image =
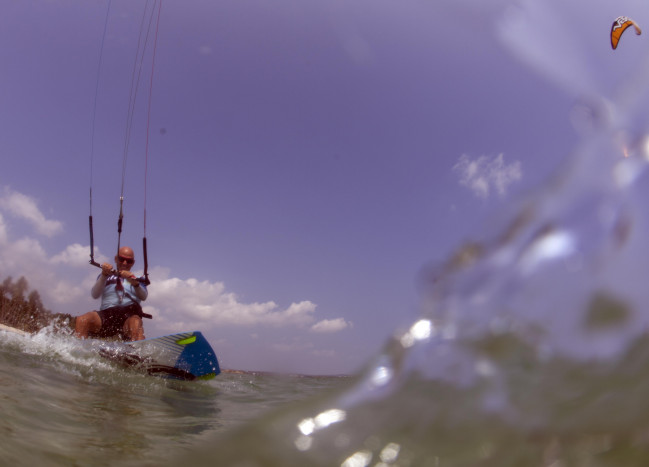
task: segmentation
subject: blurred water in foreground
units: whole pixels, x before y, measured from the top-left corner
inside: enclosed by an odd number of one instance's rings
[[[646,465],[649,461],[649,409],[646,395],[649,388],[649,286],[648,212],[649,188],[649,135],[648,114],[649,48],[612,51],[606,40],[608,32],[588,24],[597,9],[587,2],[500,2],[495,27],[504,47],[576,99],[571,119],[582,140],[558,172],[543,188],[512,205],[486,240],[463,246],[443,264],[427,268],[422,274],[422,316],[406,332],[398,333],[349,388],[318,403],[274,414],[239,431],[206,452],[204,459],[216,455],[228,465],[255,466],[279,465],[403,466],[470,465]]]

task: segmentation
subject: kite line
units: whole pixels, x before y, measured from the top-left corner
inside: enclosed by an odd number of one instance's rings
[[[153,79],[155,67],[155,57],[157,46],[162,0],[154,0],[149,12],[150,0],[146,0],[141,20],[137,46],[131,78],[131,85],[129,96],[122,162],[121,185],[119,204],[117,252],[120,248],[124,214],[124,192],[126,181],[126,171],[129,148],[139,86],[141,80],[145,56],[152,35],[153,48],[151,62],[151,69],[148,87],[148,93],[145,154],[143,209],[144,213],[143,240],[144,276],[148,285],[148,260],[146,230],[146,213],[149,143]],[[90,240],[90,264],[100,267],[94,258],[94,240],[92,216],[92,195],[95,122],[97,110],[97,97],[99,93],[99,84],[104,46],[110,10],[110,0],[109,0],[101,46],[101,48],[95,93],[95,103],[93,111],[90,188],[90,214],[89,218]],[[155,19],[155,28],[152,27]]]

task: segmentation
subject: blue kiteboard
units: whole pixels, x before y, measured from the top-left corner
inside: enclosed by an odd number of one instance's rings
[[[90,339],[86,340],[103,357],[143,372],[164,378],[186,380],[209,379],[213,378],[221,372],[216,354],[207,340],[201,332],[193,331],[130,342],[112,341]],[[31,334],[19,329],[0,324],[0,331],[4,331],[27,336]]]
[[[216,354],[207,340],[200,331],[194,331],[129,342],[101,342],[98,352],[104,357],[117,362],[152,375],[173,379],[190,380],[213,378],[221,372]]]

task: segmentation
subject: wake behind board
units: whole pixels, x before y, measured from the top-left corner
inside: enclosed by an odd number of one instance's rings
[[[217,357],[209,343],[199,331],[194,331],[129,342],[100,342],[99,347],[99,353],[104,357],[133,368],[144,371],[149,374],[171,379],[192,380],[213,378],[220,373],[220,369]]]

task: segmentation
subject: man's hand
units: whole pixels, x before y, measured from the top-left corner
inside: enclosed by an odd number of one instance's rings
[[[128,271],[120,271],[120,276],[125,279],[130,280],[128,281],[132,284],[131,285],[135,286],[139,285],[139,282],[137,278],[132,272]]]
[[[108,276],[110,275],[113,268],[111,264],[107,263],[104,263],[101,265],[102,273],[104,276]]]

